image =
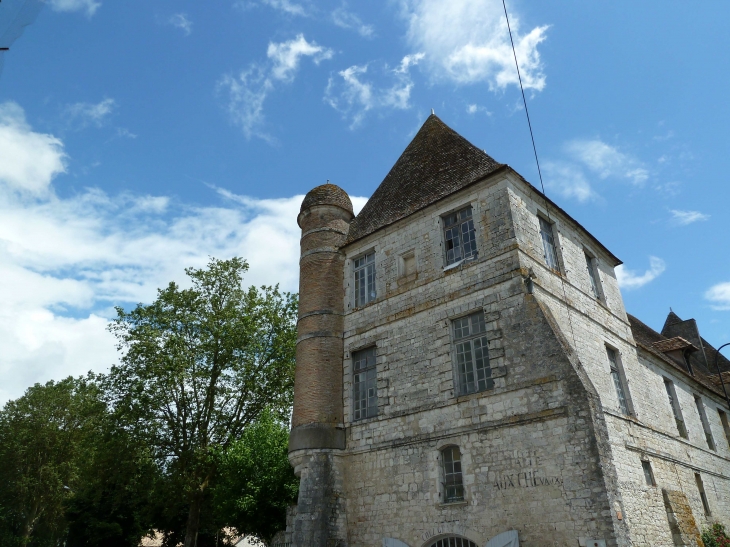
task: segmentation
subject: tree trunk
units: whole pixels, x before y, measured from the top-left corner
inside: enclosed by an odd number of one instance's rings
[[[195,491],[195,493],[191,502],[187,523],[184,547],[196,547],[199,525],[200,516],[203,494],[202,490]]]

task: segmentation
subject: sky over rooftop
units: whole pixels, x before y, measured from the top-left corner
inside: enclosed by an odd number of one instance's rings
[[[115,307],[153,300],[157,288],[172,280],[184,281],[184,266],[202,267],[210,257],[244,256],[250,263],[249,284],[280,283],[285,290],[297,290],[298,206],[305,192],[328,179],[348,191],[357,210],[364,204],[431,111],[478,147],[539,185],[500,0],[388,0],[380,2],[246,0],[203,3],[184,0],[49,0],[4,54],[0,82],[0,278],[0,402],[20,395],[31,383],[106,368],[118,358],[105,326]],[[730,75],[725,24],[730,8],[723,1],[691,5],[677,1],[561,2],[507,1],[548,195],[626,263],[619,273],[627,310],[659,331],[670,306],[683,318],[695,317],[705,338],[715,345],[730,341],[730,277],[728,191],[730,113],[726,98]],[[4,0],[0,5],[0,38],[7,27],[22,0]]]

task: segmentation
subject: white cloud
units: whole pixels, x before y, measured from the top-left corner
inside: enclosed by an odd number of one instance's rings
[[[267,51],[267,57],[273,62],[273,66],[271,70],[271,76],[276,79],[287,82],[292,82],[299,65],[301,57],[311,57],[315,64],[319,64],[322,60],[331,59],[334,53],[332,50],[318,45],[314,42],[308,42],[301,33],[294,39],[286,42],[276,43],[269,43]]]
[[[546,186],[556,191],[562,196],[584,202],[596,199],[600,196],[592,184],[596,179],[626,181],[637,186],[643,185],[650,177],[650,172],[641,162],[631,155],[598,139],[576,139],[568,142],[562,147],[568,159],[547,161],[544,169]]]
[[[96,11],[101,5],[101,3],[93,0],[46,0],[54,11],[65,12],[86,11],[86,13],[89,17],[93,16]]]
[[[52,191],[32,199],[16,194],[17,183],[0,176],[0,314],[0,404],[9,397],[18,397],[28,385],[92,370],[103,371],[117,359],[113,340],[105,329],[113,305],[132,307],[138,302],[151,302],[157,289],[172,280],[185,283],[184,267],[204,267],[210,255],[220,258],[239,256],[247,259],[251,268],[244,282],[254,285],[280,283],[284,290],[297,291],[300,228],[295,223],[303,195],[274,199],[256,199],[216,189],[225,199],[219,206],[197,206],[178,202],[167,197],[129,194],[111,195],[93,188],[69,198],[56,197]],[[61,141],[35,132],[25,125],[28,138],[19,140],[15,151],[24,146],[26,157],[37,153],[37,143],[51,138],[58,161],[64,155]],[[5,166],[5,146],[0,145],[0,170]],[[352,198],[356,211],[362,207],[366,198]]]
[[[295,3],[288,0],[262,0],[262,3],[267,5],[273,8],[281,11],[291,15],[303,16],[307,16],[308,14],[307,10],[300,4]]]
[[[186,36],[190,35],[192,31],[192,27],[193,23],[185,13],[179,13],[171,16],[168,20],[168,24],[180,29],[184,32]]]
[[[613,177],[626,179],[635,184],[639,185],[645,182],[649,177],[649,172],[633,157],[598,139],[576,140],[567,143],[565,148],[569,155],[595,173],[602,179]]]
[[[680,225],[687,225],[699,221],[707,221],[711,216],[697,211],[689,211],[675,210],[673,209],[669,211],[672,215],[672,219],[673,223]]]
[[[649,256],[650,268],[642,274],[626,269],[624,265],[617,266],[615,269],[618,283],[620,288],[628,290],[640,288],[654,280],[666,270],[666,266],[664,261],[657,257]]]
[[[102,127],[116,107],[116,100],[107,97],[98,103],[79,102],[68,106],[64,109],[64,115],[70,120],[78,124],[82,127],[91,124]]]
[[[241,127],[247,138],[255,136],[272,143],[276,140],[264,131],[264,103],[269,94],[274,91],[276,82],[291,84],[299,67],[301,57],[311,57],[316,64],[333,56],[332,50],[307,41],[301,33],[294,40],[278,43],[269,43],[267,51],[268,62],[264,65],[252,64],[237,76],[224,75],[217,84],[218,93],[226,96],[226,108],[232,121]]]
[[[489,0],[402,0],[403,12],[408,21],[407,39],[412,46],[426,53],[428,65],[435,78],[452,80],[460,84],[487,82],[492,90],[502,90],[511,84],[519,85],[507,26],[501,2]],[[520,19],[512,13],[510,19],[524,88],[540,91],[546,86],[543,67],[537,47],[546,37],[547,26],[536,27],[526,34],[520,34]]]
[[[712,303],[711,307],[716,310],[730,310],[730,282],[725,282],[714,285],[706,291],[704,297]]]
[[[395,83],[386,87],[376,87],[372,82],[365,79],[369,65],[354,65],[344,70],[338,72],[339,79],[333,76],[329,79],[324,98],[326,102],[351,122],[349,127],[354,128],[362,122],[368,112],[375,109],[398,109],[402,110],[410,108],[410,94],[413,87],[413,82],[409,74],[410,67],[417,65],[424,56],[423,52],[405,56],[396,68],[392,69],[385,67],[384,72]]]
[[[558,192],[563,197],[576,199],[580,202],[585,202],[594,199],[598,197],[592,188],[585,175],[582,169],[578,166],[569,162],[549,161],[544,163],[545,182],[547,187]]]
[[[65,156],[61,141],[51,135],[33,132],[26,121],[23,109],[14,102],[0,103],[0,185],[17,192],[34,195],[42,195],[47,193],[52,179],[58,173],[65,172]]]
[[[473,104],[468,104],[466,108],[466,112],[471,115],[474,115],[478,113],[483,113],[488,116],[490,116],[493,114],[487,108],[481,105]]]
[[[118,127],[116,130],[116,135],[117,137],[121,137],[133,139],[136,139],[138,135],[133,133],[128,129],[123,127]]]
[[[365,24],[357,15],[347,10],[346,4],[344,4],[332,12],[332,20],[335,25],[345,29],[354,30],[364,37],[372,37],[374,33],[374,29],[372,25]]]

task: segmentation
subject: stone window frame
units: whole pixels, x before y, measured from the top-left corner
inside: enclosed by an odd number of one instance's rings
[[[465,467],[465,453],[457,439],[452,438],[448,439],[443,439],[437,443],[435,452],[437,485],[437,494],[436,498],[437,506],[448,508],[468,505],[470,501],[470,493],[467,487],[465,479],[467,474]],[[462,499],[448,502],[446,500],[445,469],[443,455],[445,450],[450,448],[455,448],[459,450],[460,460]]]
[[[680,437],[689,440],[689,434],[678,397],[674,381],[666,376],[663,376],[663,381],[672,413],[672,414],[675,419],[676,428]]]
[[[584,246],[583,249],[584,256],[586,260],[586,268],[589,280],[590,293],[593,294],[596,300],[604,304],[606,303],[606,296],[603,286],[603,282],[600,275],[599,260],[596,254],[588,248]]]
[[[538,207],[535,217],[537,221],[537,225],[539,242],[539,248],[542,258],[542,264],[550,271],[559,275],[563,275],[566,270],[560,242],[560,232],[557,219],[551,218],[549,214]],[[552,234],[553,246],[557,268],[551,267],[547,261],[542,232],[542,226],[541,221],[550,225]]]
[[[693,394],[695,404],[705,436],[705,439],[709,449],[713,451],[717,451],[717,447],[711,428],[706,411],[704,403],[701,396],[697,394]]]
[[[655,478],[654,472],[650,460],[647,458],[642,458],[641,461],[642,469],[644,474],[645,482],[647,486],[656,487],[657,485]]]
[[[709,503],[704,486],[702,478],[700,473],[696,472],[694,474],[697,487],[700,498],[704,511],[705,516],[711,516],[712,512]]]
[[[481,238],[479,222],[477,221],[478,213],[477,200],[452,207],[438,215],[438,226],[441,238],[443,270],[447,271],[464,264],[475,262],[478,258],[480,254],[481,248],[480,242]],[[450,264],[448,263],[446,243],[446,227],[445,218],[450,215],[458,213],[469,208],[471,209],[471,219],[473,224],[474,232],[475,250],[473,255],[467,258],[463,258]]]
[[[352,385],[352,421],[359,421],[364,419],[376,417],[379,409],[377,384],[378,380],[377,369],[377,346],[373,344],[350,353]],[[356,396],[356,383],[355,378],[357,374],[365,374],[365,391],[374,390],[374,397],[375,402],[374,407],[366,403],[366,409],[363,415],[357,416],[356,402],[363,400]],[[360,371],[355,370],[356,355],[364,353],[372,350],[372,358],[373,362],[371,366],[367,364],[368,357],[366,354],[366,366]],[[367,394],[364,400],[368,401],[372,398]],[[368,378],[370,372],[374,373],[372,378]]]
[[[359,309],[367,306],[376,301],[377,301],[379,292],[377,279],[378,265],[377,260],[378,256],[377,249],[373,246],[354,255],[350,259],[350,265],[348,269],[350,273],[350,278],[352,283],[351,292],[351,302],[354,309]],[[356,275],[361,268],[356,267],[356,261],[373,254],[372,268],[373,266],[373,283],[372,287],[375,293],[371,299],[366,299],[365,303],[358,303]],[[367,268],[367,262],[364,268]],[[367,285],[366,292],[367,294]]]
[[[730,424],[727,413],[725,410],[718,407],[717,409],[719,418],[723,429],[725,434],[726,439],[729,449],[730,447]]]
[[[490,391],[495,388],[496,368],[492,363],[492,359],[490,353],[490,342],[486,325],[486,311],[481,307],[476,307],[463,313],[448,318],[449,335],[451,344],[452,365],[453,375],[454,395],[456,398]],[[477,339],[482,339],[486,340],[487,364],[490,374],[486,383],[488,386],[483,389],[478,389],[478,378],[476,381],[476,389],[472,391],[463,391],[460,379],[457,345],[467,342],[471,342]],[[455,333],[455,325],[457,321],[479,314],[480,312],[483,317],[484,331],[475,334],[473,333],[457,340]],[[472,371],[477,372],[475,364]],[[472,356],[472,363],[474,363],[474,356]],[[473,344],[470,345],[473,352]]]
[[[389,380],[384,377],[385,364],[387,360],[383,353],[383,335],[373,335],[353,340],[345,348],[344,357],[343,392],[344,418],[346,423],[357,425],[377,420],[383,415],[384,409],[388,403]],[[375,416],[354,420],[354,361],[353,356],[356,352],[375,347],[375,362],[377,397],[377,412]]]
[[[608,343],[604,344],[606,359],[609,365],[609,373],[619,405],[617,410],[623,415],[632,417],[636,416],[627,378],[623,364],[622,356],[620,350],[616,347]],[[610,357],[610,352],[613,352],[615,359],[615,368]],[[622,394],[626,409],[622,408],[620,399]],[[621,393],[618,392],[620,387]]]

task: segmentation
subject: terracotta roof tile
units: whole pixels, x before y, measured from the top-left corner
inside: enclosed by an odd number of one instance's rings
[[[678,350],[689,349],[692,351],[699,351],[699,349],[688,341],[681,337],[677,336],[672,338],[658,341],[653,343],[652,346],[659,351],[663,353]]]

